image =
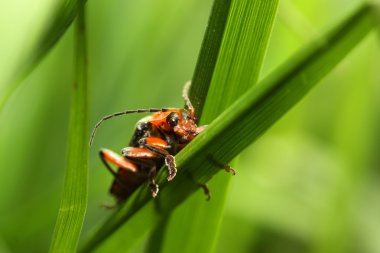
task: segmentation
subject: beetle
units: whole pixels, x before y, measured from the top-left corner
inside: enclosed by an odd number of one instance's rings
[[[101,159],[106,167],[114,177],[110,192],[117,200],[118,203],[125,201],[141,184],[148,180],[148,184],[151,192],[152,197],[156,197],[159,191],[159,187],[155,181],[155,177],[158,170],[166,163],[168,170],[167,181],[173,180],[177,172],[176,162],[174,156],[199,134],[204,130],[206,126],[197,127],[197,120],[194,116],[194,108],[188,96],[188,92],[191,84],[189,80],[185,85],[182,92],[182,96],[185,101],[187,109],[167,108],[157,108],[130,110],[115,113],[105,116],[95,125],[90,138],[90,147],[92,144],[97,130],[103,122],[114,117],[135,113],[154,113],[142,119],[137,122],[135,130],[128,147],[122,149],[122,156],[108,149],[101,149],[99,153]],[[206,185],[200,183],[200,185],[209,197],[209,192]],[[223,168],[235,174],[235,171],[228,165]],[[119,168],[117,171],[113,170],[110,164],[114,165]]]

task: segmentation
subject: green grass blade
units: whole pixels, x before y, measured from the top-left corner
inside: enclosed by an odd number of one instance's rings
[[[87,202],[87,178],[88,174],[87,170],[88,158],[88,132],[87,73],[87,62],[85,26],[85,11],[84,9],[85,1],[80,1],[78,12],[78,17],[75,26],[76,43],[75,57],[76,79],[73,86],[73,90],[70,117],[70,121],[67,166],[64,185],[64,190],[50,249],[51,252],[75,252],[78,242],[84,219]]]
[[[316,40],[298,53],[256,86],[250,89],[239,99],[210,124],[208,128],[176,156],[179,172],[175,180],[169,184],[165,180],[167,171],[161,170],[158,176],[158,181],[162,189],[158,198],[153,200],[145,186],[140,188],[90,239],[82,249],[87,252],[102,243],[117,229],[124,225],[117,231],[121,233],[135,229],[134,233],[144,233],[151,227],[159,222],[163,214],[168,213],[199,188],[190,177],[194,177],[198,181],[207,181],[220,170],[216,170],[213,166],[215,161],[221,164],[226,164],[265,132],[291,108],[305,96],[311,88],[338,64],[369,32],[376,24],[371,6],[363,5],[345,20],[337,25],[331,30],[323,34],[322,38]],[[107,241],[103,244],[107,247]]]
[[[250,87],[256,83],[259,74],[271,31],[273,22],[277,7],[278,1],[270,0],[272,1],[234,1],[231,10],[229,20],[233,21],[228,23],[226,29],[226,34],[221,49],[222,53],[218,59],[217,65],[207,99],[201,124],[208,124],[229,106]]]
[[[48,25],[38,41],[36,45],[30,52],[30,54],[25,57],[16,71],[11,78],[11,79],[5,87],[0,93],[0,111],[21,83],[38,64],[47,54],[54,46],[56,42],[60,39],[72,22],[77,14],[79,0],[62,0],[59,5],[56,9],[52,16],[52,21]]]
[[[206,30],[201,49],[193,76],[191,89],[189,95],[193,105],[196,108],[195,115],[198,119],[201,116],[211,82],[223,37],[226,23],[231,4],[231,0],[215,0],[213,5],[207,29]]]
[[[202,124],[210,122],[214,119],[245,92],[257,82],[274,21],[278,3],[278,0],[264,1],[236,0],[232,3],[223,40],[213,75],[211,84],[200,122]],[[162,252],[212,252],[215,244],[224,208],[228,185],[232,175],[222,174],[212,180],[209,186],[213,194],[212,201],[206,202],[201,192],[193,196],[171,214],[168,226],[159,225],[156,229],[168,228],[165,232],[166,238]]]
[[[222,42],[224,32],[231,4],[231,0],[215,0],[210,15],[198,59],[192,80],[191,89],[189,93],[193,106],[196,108],[195,117],[200,118],[214,71],[219,52],[220,46]],[[153,233],[150,239],[152,240],[149,246],[148,252],[153,251],[158,252],[162,245],[166,227],[166,223],[169,221],[169,217],[166,217]],[[124,250],[128,250],[133,244],[124,245]],[[129,239],[137,233],[131,233]],[[157,240],[157,236],[162,237],[162,240]],[[124,241],[124,236],[123,236],[120,241]],[[113,240],[119,240],[117,238]]]
[[[231,4],[231,0],[215,0],[212,9],[205,34],[192,80],[192,85],[189,93],[192,103],[195,108],[195,117],[200,118],[202,114],[203,109],[211,82],[217,60],[225,29]],[[172,227],[177,225],[178,217],[183,218],[184,214],[188,214],[187,210],[187,206],[192,206],[194,201],[196,205],[199,200],[195,199],[189,199],[185,206],[171,215],[169,213],[156,227],[149,237],[147,252],[169,252],[168,245],[178,251],[178,248],[182,250],[185,248],[190,251],[191,247],[183,247],[184,240],[176,240],[174,245],[170,238],[174,232],[178,238],[186,239],[186,245],[192,245],[193,242],[189,240],[190,232],[190,227],[187,231],[186,235],[181,237],[178,233],[183,232]],[[203,219],[198,219],[198,224]],[[186,226],[189,224],[178,223]],[[169,245],[164,243],[169,240]],[[201,212],[199,205],[197,210]],[[201,202],[205,202],[203,198]]]

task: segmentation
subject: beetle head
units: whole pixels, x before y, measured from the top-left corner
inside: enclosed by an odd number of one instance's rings
[[[177,112],[173,112],[168,115],[167,120],[168,125],[172,128],[173,132],[179,137],[181,142],[189,142],[194,138],[195,138],[198,133],[197,132],[197,127],[196,120],[194,119],[189,111],[185,109],[182,109]]]

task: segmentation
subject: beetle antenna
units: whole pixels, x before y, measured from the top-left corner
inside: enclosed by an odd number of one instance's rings
[[[104,116],[95,126],[92,132],[89,143],[89,146],[91,146],[93,142],[97,130],[103,123],[103,122],[111,118],[128,114],[137,113],[146,113],[161,112],[165,112],[170,110],[174,110],[171,108],[150,108],[148,109],[144,109],[128,110],[120,112],[118,112],[108,115]]]
[[[190,113],[190,117],[193,118],[194,116],[194,108],[188,96],[191,84],[191,81],[188,81],[184,86],[182,93],[182,96],[185,101],[187,107]]]

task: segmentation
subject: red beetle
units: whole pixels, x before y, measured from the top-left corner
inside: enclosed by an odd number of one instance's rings
[[[159,188],[155,181],[156,172],[162,167],[164,163],[167,165],[169,174],[166,180],[171,181],[176,175],[177,170],[174,156],[200,133],[206,126],[197,127],[197,121],[194,117],[194,108],[191,103],[188,96],[188,92],[190,85],[190,81],[185,84],[182,94],[188,109],[162,108],[158,108],[129,110],[108,115],[102,118],[94,127],[90,140],[91,147],[96,131],[103,122],[113,117],[135,113],[145,113],[149,112],[153,114],[138,121],[135,131],[130,142],[129,147],[122,149],[122,157],[109,149],[100,149],[100,157],[107,168],[114,176],[114,180],[110,190],[111,194],[115,196],[119,203],[127,199],[144,181],[148,180],[151,193],[154,198],[158,195]],[[230,166],[224,166],[225,169],[235,174],[235,171]],[[117,172],[111,168],[110,163],[118,167]],[[201,185],[207,194],[209,195],[208,189],[205,185]]]

